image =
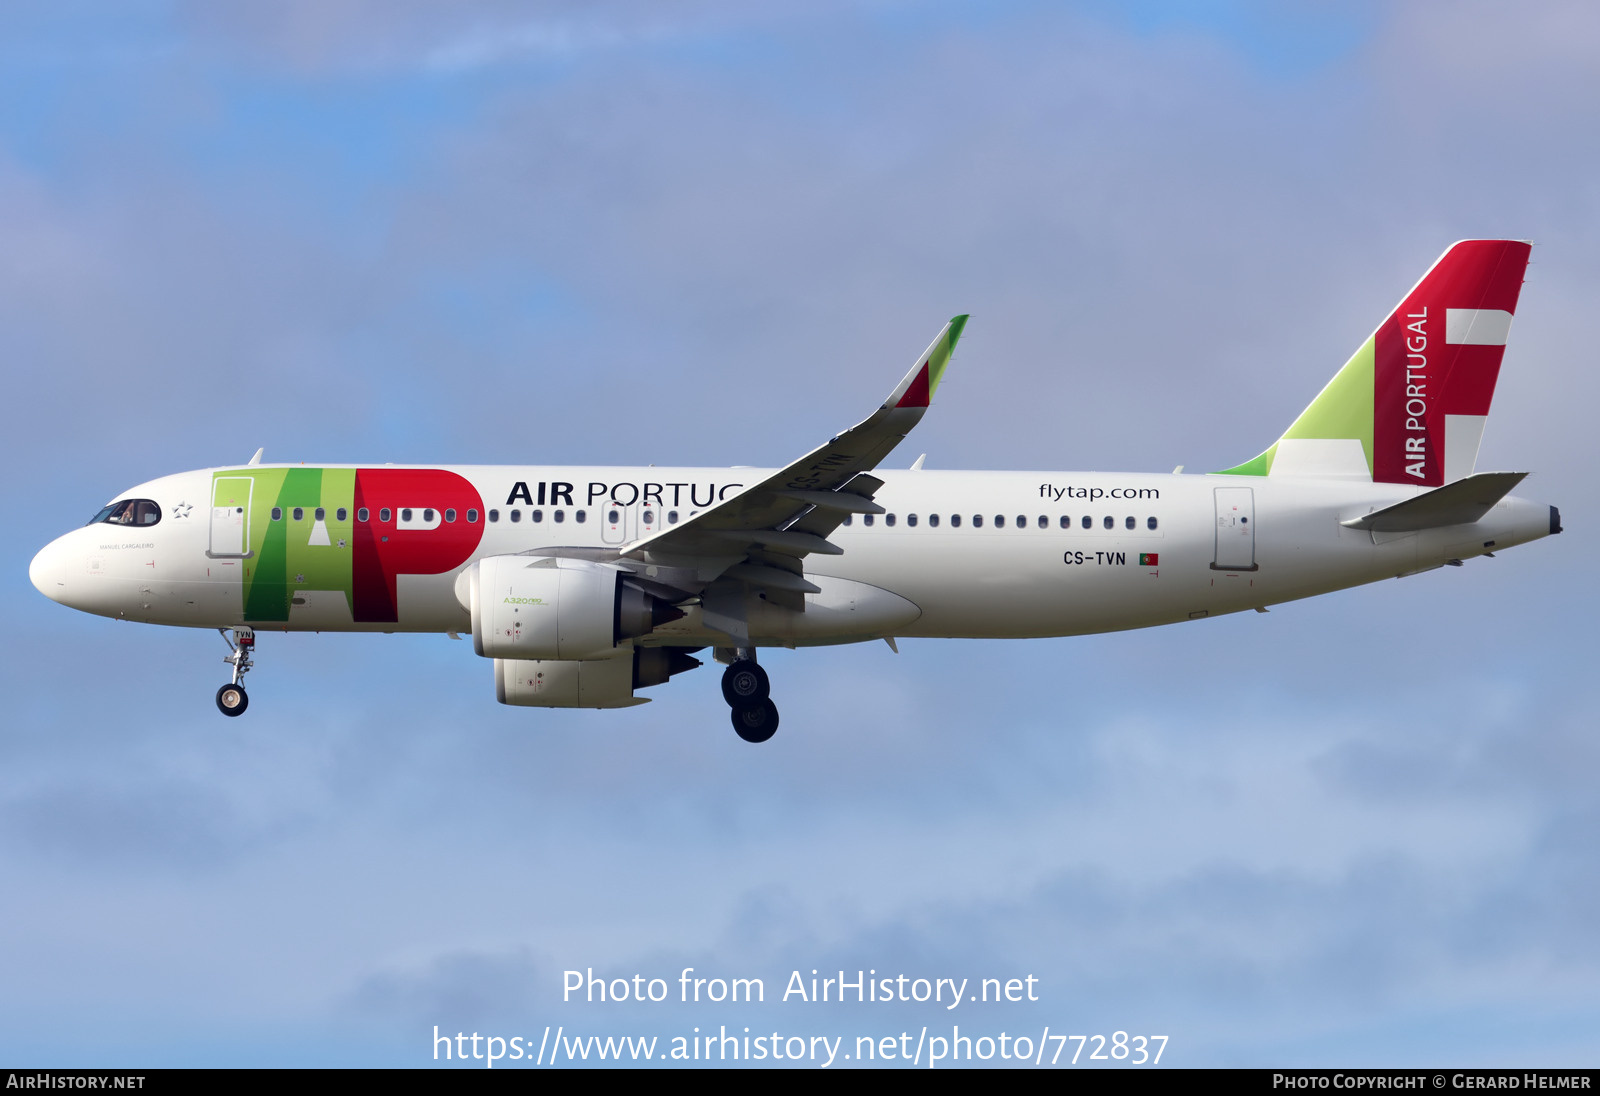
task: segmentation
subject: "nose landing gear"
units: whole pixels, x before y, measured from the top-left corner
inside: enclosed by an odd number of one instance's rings
[[[233,628],[233,639],[228,638],[228,629],[217,629],[230,648],[231,654],[222,660],[234,666],[232,681],[218,689],[216,696],[217,708],[226,716],[235,717],[242,714],[248,708],[248,696],[242,684],[242,678],[253,666],[252,655],[255,643],[253,630],[246,628]]]
[[[731,710],[731,720],[735,731],[743,741],[754,743],[765,742],[773,736],[779,725],[778,710],[769,697],[770,685],[768,676],[755,660],[755,648],[737,648],[733,660],[724,673],[721,686],[724,697]]]

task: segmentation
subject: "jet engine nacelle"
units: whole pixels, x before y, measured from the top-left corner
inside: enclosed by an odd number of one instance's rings
[[[470,613],[475,651],[484,657],[528,660],[606,660],[624,640],[647,634],[659,624],[682,617],[682,611],[628,583],[624,572],[606,565],[568,558],[511,555],[486,557],[463,572],[456,582],[456,596]]]
[[[622,708],[647,703],[650,698],[633,696],[633,659],[630,653],[606,659],[581,661],[494,659],[496,697],[502,704],[522,706],[589,708]]]
[[[678,648],[639,648],[604,659],[582,661],[495,659],[496,698],[503,704],[518,706],[597,708],[620,708],[646,703],[650,698],[634,696],[633,689],[665,682],[670,676],[699,666],[701,662]]]

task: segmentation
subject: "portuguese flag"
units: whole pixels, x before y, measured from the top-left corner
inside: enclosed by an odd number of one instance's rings
[[[1159,565],[1159,555],[1156,553],[1140,553],[1139,558],[1139,565],[1154,567]]]

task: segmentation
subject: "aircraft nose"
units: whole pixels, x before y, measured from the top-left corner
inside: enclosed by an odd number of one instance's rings
[[[30,564],[29,577],[33,585],[43,594],[52,600],[60,602],[65,591],[65,578],[60,545],[58,540],[48,545],[36,554]]]

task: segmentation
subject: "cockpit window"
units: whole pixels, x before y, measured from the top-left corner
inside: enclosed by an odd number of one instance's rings
[[[129,499],[113,503],[101,510],[88,524],[105,523],[116,525],[146,527],[158,523],[162,517],[160,508],[154,501],[141,499]]]

